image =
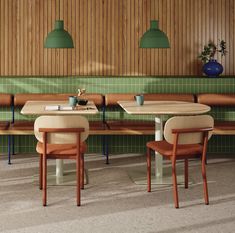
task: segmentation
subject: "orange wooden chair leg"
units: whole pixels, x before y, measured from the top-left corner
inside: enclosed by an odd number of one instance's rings
[[[80,171],[81,179],[81,189],[84,189],[84,154],[81,154],[81,167]]]
[[[188,159],[185,159],[184,164],[185,162],[185,167],[184,172],[185,174],[184,173],[185,177],[185,189],[189,188],[188,187]]]
[[[80,206],[81,204],[81,181],[80,179],[81,175],[80,177],[81,162],[81,157],[80,152],[78,157],[77,155],[76,164],[76,168],[77,184],[77,206]]]
[[[147,191],[150,192],[151,192],[151,149],[149,148],[147,148]]]
[[[46,206],[47,204],[47,160],[46,156],[43,156],[43,170],[42,168],[43,174],[43,206]]]
[[[175,208],[179,208],[178,194],[177,181],[176,170],[176,166],[175,161],[172,161],[172,173],[173,187],[173,191],[174,195],[173,193],[174,196]]]
[[[43,165],[43,160],[42,155],[38,156],[40,157],[39,164],[39,189],[42,190],[42,171],[43,173],[42,169]]]
[[[209,203],[208,189],[207,184],[206,169],[205,161],[203,161],[202,164],[202,172],[203,182],[204,194],[205,204],[208,205]]]

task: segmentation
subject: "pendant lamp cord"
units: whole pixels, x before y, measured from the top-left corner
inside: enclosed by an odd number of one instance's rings
[[[60,0],[59,1],[59,21],[60,19]]]
[[[57,13],[56,18],[57,18],[57,15],[58,15],[58,20],[60,20],[60,0],[57,0],[55,2],[56,5],[55,5],[56,12],[55,13]],[[59,12],[57,13],[57,10],[58,10]],[[58,7],[57,7],[58,6]],[[58,9],[57,9],[58,8]],[[59,14],[59,15],[58,14]]]

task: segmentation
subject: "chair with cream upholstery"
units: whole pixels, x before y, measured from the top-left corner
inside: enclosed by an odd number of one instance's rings
[[[214,124],[214,121],[212,117],[208,115],[200,115],[196,116],[178,116],[170,118],[165,124],[164,133],[165,140],[159,141],[152,141],[147,143],[147,174],[148,192],[151,192],[151,151],[156,151],[166,158],[171,160],[172,168],[172,176],[174,196],[175,207],[179,209],[178,192],[177,187],[176,164],[176,159],[184,159],[185,169],[185,188],[188,188],[188,159],[195,157],[199,155],[201,159],[202,165],[202,173],[204,190],[204,194],[205,204],[209,204],[208,190],[207,186],[206,169],[205,164],[207,147],[208,139],[211,137]]]
[[[77,190],[77,206],[80,206],[81,192],[81,188],[84,188],[84,154],[86,150],[86,146],[85,141],[87,139],[89,132],[89,124],[86,118],[79,116],[71,116],[42,116],[38,117],[35,121],[34,128],[34,134],[38,141],[36,149],[40,156],[39,173],[39,183],[40,189],[43,189],[43,206],[46,206],[47,202],[47,159],[72,159],[76,160],[76,168]]]

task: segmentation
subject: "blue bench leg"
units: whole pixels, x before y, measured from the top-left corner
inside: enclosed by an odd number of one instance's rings
[[[12,154],[15,155],[15,140],[13,139],[15,139],[13,135],[12,138]]]
[[[102,135],[102,155],[105,156],[105,137],[106,136]]]
[[[11,137],[12,136],[8,135],[8,163],[10,166],[11,162]]]
[[[105,136],[105,141],[104,139],[105,143],[105,152],[106,160],[106,164],[109,164],[109,149],[108,151],[109,141],[108,136]]]
[[[103,135],[102,138],[102,153],[106,158],[106,164],[109,164],[109,160],[108,147],[108,140],[106,135]]]

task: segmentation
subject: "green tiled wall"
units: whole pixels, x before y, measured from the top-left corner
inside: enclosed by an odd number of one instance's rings
[[[29,92],[34,93],[63,93],[76,92],[79,87],[86,88],[87,92],[92,93],[141,93],[201,93],[235,93],[235,77],[222,77],[218,78],[196,77],[109,77],[100,77],[96,76],[88,77],[81,77],[0,77],[0,92],[5,93],[25,93]],[[146,141],[154,139],[154,136],[128,136],[124,137],[118,136],[109,137],[110,145],[110,153],[115,153],[134,152],[132,153],[144,152]],[[235,152],[235,136],[214,136],[210,141],[209,151],[215,153],[230,153]],[[35,139],[31,136],[16,137],[16,152],[35,152]],[[211,114],[217,119],[224,119],[235,120],[235,107],[212,108]],[[154,116],[131,116],[123,112],[119,109],[112,109],[106,113],[108,119],[130,118],[154,120]],[[90,152],[96,152],[101,153],[101,137],[95,136],[91,136],[88,141]],[[7,138],[2,135],[0,142],[0,152],[6,152],[7,146]],[[1,108],[1,119],[11,119],[11,114],[9,109],[5,108]],[[17,109],[16,114],[16,119],[29,119],[33,117],[22,116]],[[93,119],[102,118],[101,112],[100,115],[89,117]]]

